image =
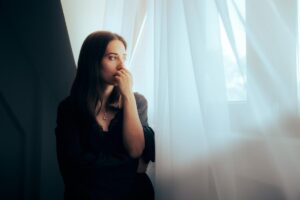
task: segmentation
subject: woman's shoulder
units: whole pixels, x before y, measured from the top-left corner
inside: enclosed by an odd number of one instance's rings
[[[141,94],[137,92],[134,92],[135,99],[138,106],[148,105],[147,104],[147,100],[144,95]]]
[[[146,98],[141,94],[136,92],[134,94],[136,101],[137,108],[140,120],[143,126],[148,126],[148,122],[147,109],[148,107]]]

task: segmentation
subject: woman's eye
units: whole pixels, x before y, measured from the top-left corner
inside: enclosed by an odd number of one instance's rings
[[[108,56],[109,60],[113,61],[117,59],[117,56],[109,56],[109,58]]]

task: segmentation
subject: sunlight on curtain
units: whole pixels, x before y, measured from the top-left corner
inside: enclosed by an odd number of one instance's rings
[[[157,130],[156,199],[224,199],[228,200],[273,199],[300,199],[300,191],[298,187],[300,181],[300,163],[298,157],[300,144],[299,137],[299,125],[296,53],[297,35],[297,1],[271,0],[262,1],[254,0],[249,1],[233,0],[200,0],[180,1],[156,0],[154,9],[155,61],[155,111],[154,119]]]
[[[221,42],[223,51],[223,63],[224,67],[227,91],[227,97],[229,101],[245,101],[246,99],[246,65],[246,37],[245,30],[242,24],[239,19],[236,9],[240,12],[245,21],[245,0],[240,0],[235,2],[229,1],[228,4],[228,20],[230,20],[232,28],[232,34],[230,38],[231,41],[235,38],[236,42],[231,42],[228,37],[223,23],[222,16],[219,17],[220,32]],[[237,47],[233,50],[230,45],[232,43]],[[229,33],[230,35],[230,30],[227,30]],[[236,8],[233,7],[236,6]]]

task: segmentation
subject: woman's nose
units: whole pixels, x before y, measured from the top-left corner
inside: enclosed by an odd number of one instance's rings
[[[119,62],[117,68],[119,70],[123,68],[125,68],[125,64],[123,59],[119,59]]]

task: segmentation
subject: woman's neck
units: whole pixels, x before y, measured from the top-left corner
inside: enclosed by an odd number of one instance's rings
[[[103,88],[101,95],[100,93],[100,98],[101,102],[105,105],[107,101],[107,100],[111,94],[113,90],[114,86],[112,85],[105,85]]]

